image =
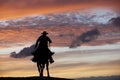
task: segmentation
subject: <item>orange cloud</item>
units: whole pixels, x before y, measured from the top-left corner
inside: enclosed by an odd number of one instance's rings
[[[66,11],[71,10],[80,9],[91,8],[102,7],[106,7],[113,8],[119,10],[118,7],[119,9],[120,1],[118,0],[113,1],[115,0],[33,0],[35,1],[31,0],[16,0],[18,1],[14,0],[0,0],[0,6],[1,4],[0,11],[1,11],[0,14],[0,19],[8,19],[20,17],[29,15],[40,14],[44,14],[56,12]]]

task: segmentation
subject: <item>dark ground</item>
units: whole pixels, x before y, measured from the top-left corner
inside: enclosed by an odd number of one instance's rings
[[[45,77],[41,78],[37,76],[33,76],[35,77],[0,77],[0,80],[73,80],[73,79],[61,78],[53,77],[49,78]],[[104,77],[94,77],[86,78],[82,78],[74,79],[75,80],[120,80],[120,76],[108,76]]]
[[[45,77],[41,78],[36,76],[34,77],[1,77],[0,80],[72,80],[74,79],[61,78],[52,77],[50,78]]]

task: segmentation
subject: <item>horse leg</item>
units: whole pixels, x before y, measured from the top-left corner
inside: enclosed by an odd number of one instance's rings
[[[46,68],[48,77],[50,77],[49,70],[49,63],[47,61],[46,66]]]
[[[41,70],[40,65],[37,61],[37,66],[39,74],[40,74]]]
[[[43,72],[45,65],[43,64],[41,64],[41,68],[40,77],[43,77]]]

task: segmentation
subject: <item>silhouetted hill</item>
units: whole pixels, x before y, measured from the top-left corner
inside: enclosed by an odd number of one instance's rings
[[[104,77],[95,77],[85,78],[81,78],[75,80],[120,80],[120,76],[108,76]]]
[[[1,78],[0,79],[1,80],[71,80],[73,79],[62,78],[50,77],[52,78],[42,77],[44,78],[36,77],[5,77],[7,78],[3,77]]]
[[[62,78],[53,77],[49,78],[45,77],[41,78],[36,76],[34,77],[1,77],[0,80],[73,80],[75,79]],[[97,77],[83,78],[78,78],[74,80],[120,80],[120,76],[107,76],[103,77]]]

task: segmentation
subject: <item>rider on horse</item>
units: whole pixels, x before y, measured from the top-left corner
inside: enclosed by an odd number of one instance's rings
[[[44,32],[40,34],[42,34],[37,40],[35,45],[36,49],[34,57],[36,57],[36,61],[39,62],[44,61],[44,58],[43,60],[39,58],[42,58],[42,56],[46,56],[44,57],[49,58],[49,62],[52,63],[55,61],[53,60],[52,56],[54,53],[49,50],[48,45],[49,47],[51,42],[52,43],[51,39],[46,35],[49,34],[45,31],[42,31]]]
[[[34,52],[32,53],[34,56],[32,60],[32,61],[37,63],[38,70],[41,78],[42,76],[43,78],[43,71],[46,64],[46,68],[48,76],[49,78],[50,76],[49,72],[49,68],[48,65],[49,67],[49,62],[52,63],[55,61],[53,60],[52,56],[54,53],[50,51],[51,50],[47,47],[51,45],[49,44],[52,43],[51,39],[46,35],[48,34],[45,30],[42,34],[41,32],[42,35],[38,38],[36,42],[35,47],[36,48]]]

